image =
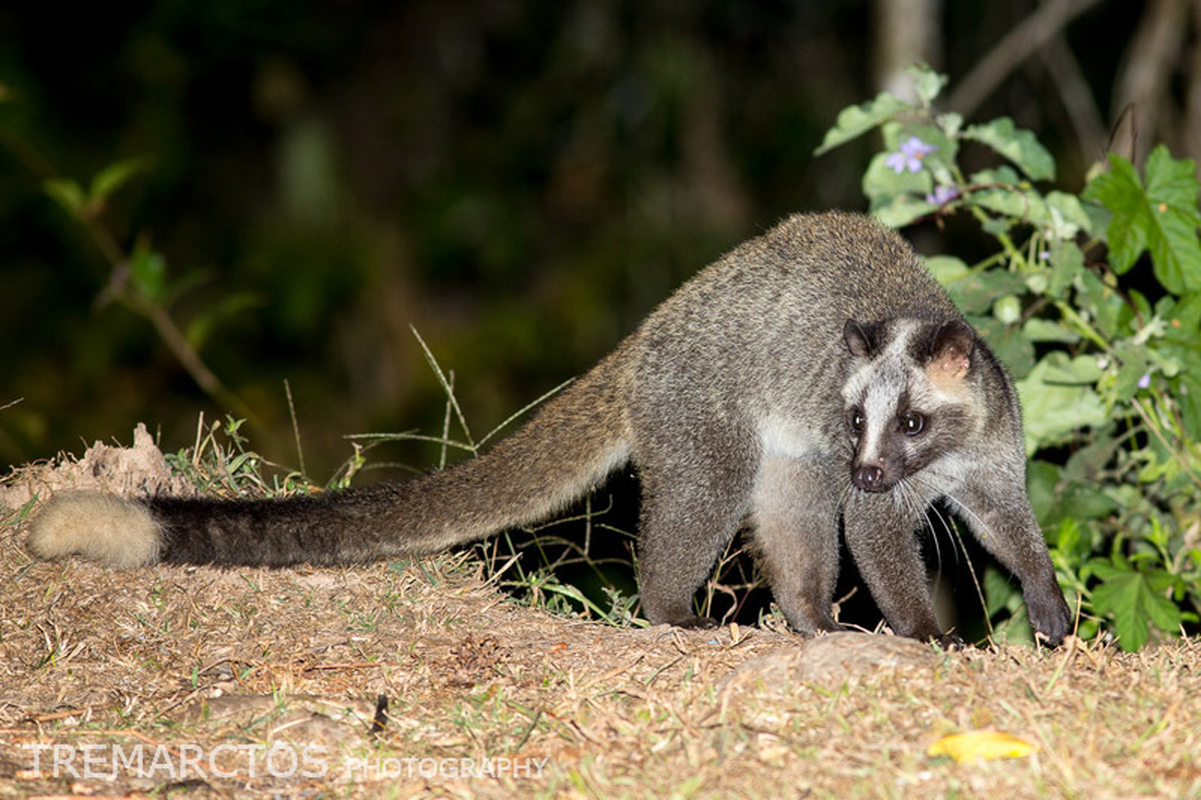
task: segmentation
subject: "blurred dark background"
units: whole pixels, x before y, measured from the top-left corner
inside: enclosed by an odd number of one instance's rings
[[[1199,4],[1176,0],[1143,3],[1085,0],[806,2],[527,1],[167,0],[108,4],[5,3],[0,10],[0,403],[24,399],[0,412],[0,467],[114,437],[126,444],[136,421],[161,429],[166,450],[192,442],[198,411],[215,420],[230,408],[202,391],[146,319],[104,299],[114,271],[84,230],[43,192],[43,180],[56,175],[86,181],[110,163],[147,156],[150,166],[111,199],[97,219],[127,253],[140,238],[166,257],[167,283],[187,288],[171,300],[170,314],[212,371],[254,414],[251,443],[284,463],[296,465],[283,380],[291,383],[311,476],[322,482],[350,451],[343,433],[442,428],[442,393],[408,327],[415,325],[444,367],[455,371],[458,397],[477,437],[518,408],[600,358],[678,283],[725,250],[795,210],[863,207],[858,180],[878,142],[866,140],[814,160],[811,153],[840,110],[896,82],[900,66],[922,58],[951,76],[947,105],[980,121],[1004,114],[1036,132],[1057,155],[1060,185],[1076,191],[1088,164],[1100,156],[1111,120],[1132,99],[1141,104],[1141,147],[1166,140],[1177,155],[1195,155],[1201,124]],[[428,468],[432,453],[408,460]]]

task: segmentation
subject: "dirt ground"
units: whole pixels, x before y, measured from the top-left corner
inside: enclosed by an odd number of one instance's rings
[[[131,492],[162,489],[153,456],[144,446],[130,479],[114,477],[136,447],[89,455],[69,469],[24,471],[0,496],[10,518],[0,529],[0,796],[307,796],[860,797],[1201,797],[1201,643],[1186,639],[1132,654],[1074,640],[1056,651],[1009,647],[947,653],[896,637],[846,633],[806,641],[786,633],[730,626],[705,633],[666,628],[619,629],[519,606],[484,579],[482,566],[466,554],[342,569],[227,569],[160,566],[117,573],[79,560],[43,564],[22,548],[30,494],[81,484]],[[946,734],[979,730],[1004,731],[1036,747],[1024,757],[958,763],[926,750]]]

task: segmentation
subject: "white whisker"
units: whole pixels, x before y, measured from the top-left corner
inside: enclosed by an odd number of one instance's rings
[[[983,593],[981,581],[977,575],[971,559],[967,557],[967,551],[957,526],[950,526],[949,530],[964,553],[966,564],[979,600],[990,638],[994,632],[988,612],[988,606]],[[968,523],[974,522],[973,526],[976,530],[977,538],[983,538],[981,534],[992,536],[991,529],[978,514],[951,493],[943,493],[942,496],[953,503],[963,512],[971,517]]]
[[[930,483],[912,474],[909,479],[919,486],[925,489],[924,494],[929,495],[925,500],[928,509],[932,510],[940,522],[944,530],[954,543],[952,524],[934,502],[939,498],[947,496]],[[960,549],[963,553],[966,560],[967,554],[963,549],[961,540],[959,549],[953,548],[956,566],[958,569]],[[932,534],[935,538],[935,546],[938,547],[937,536],[937,531],[931,521],[931,528]]]
[[[897,485],[903,489],[912,513],[917,517],[925,519],[926,527],[930,529],[932,540],[934,544],[939,571],[935,586],[937,588],[939,579],[941,580],[942,561],[940,544],[932,521],[929,514],[930,504],[921,494],[915,491],[909,479],[902,479]]]
[[[838,510],[845,508],[846,500],[854,490],[853,484],[848,477],[842,491],[841,491],[837,505]]]
[[[979,527],[978,536],[981,532],[989,536],[993,536],[993,531],[978,514],[953,495],[948,493],[943,496],[953,503],[961,510],[972,518]]]

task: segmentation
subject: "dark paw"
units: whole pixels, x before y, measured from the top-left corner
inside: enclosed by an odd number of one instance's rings
[[[710,617],[692,616],[688,616],[676,620],[672,620],[671,625],[685,629],[692,629],[703,630],[718,628],[718,621]]]
[[[1040,596],[1027,596],[1027,611],[1032,626],[1039,640],[1052,647],[1058,646],[1070,631],[1072,622],[1071,613],[1061,592],[1057,588],[1053,593],[1044,593]]]

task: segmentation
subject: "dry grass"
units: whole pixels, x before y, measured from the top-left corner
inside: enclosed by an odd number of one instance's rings
[[[268,570],[158,567],[118,573],[81,562],[36,563],[22,550],[20,525],[0,528],[0,797],[45,794],[239,796],[257,793],[410,796],[1003,796],[1176,797],[1201,795],[1201,643],[1184,641],[1134,654],[1072,642],[1055,652],[1013,648],[948,653],[889,637],[805,640],[765,630],[619,630],[517,606],[484,581],[479,564],[464,555],[349,569]],[[959,765],[925,755],[929,744],[945,733],[982,728],[1004,730],[1040,746],[1032,757]],[[115,753],[128,760],[142,745],[143,769],[111,766]],[[463,758],[501,774],[463,777]],[[380,695],[387,698],[386,723],[374,722]]]

